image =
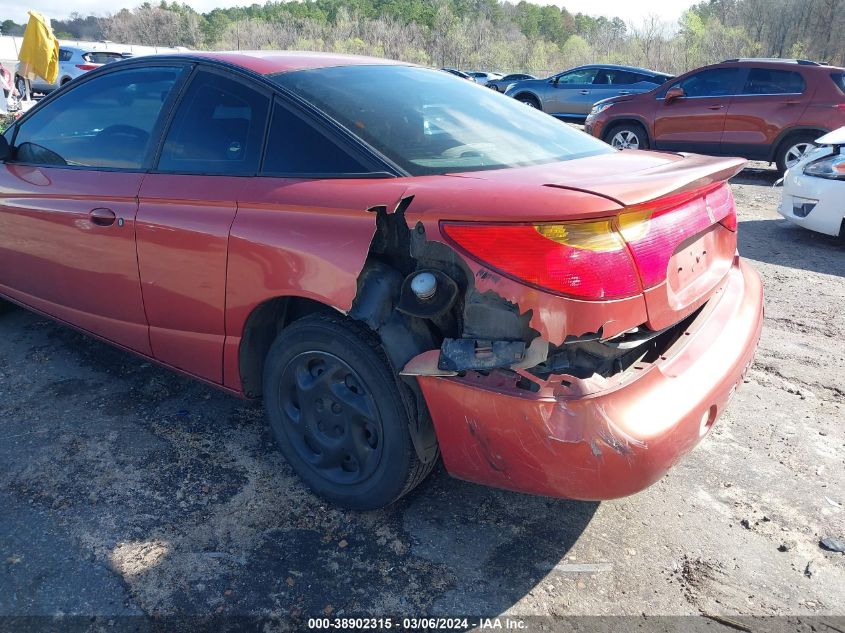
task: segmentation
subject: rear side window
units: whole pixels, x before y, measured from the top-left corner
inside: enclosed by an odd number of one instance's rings
[[[97,51],[93,52],[90,52],[83,55],[84,60],[89,63],[103,64],[118,60],[123,59],[122,55],[118,53]]]
[[[66,62],[71,60],[73,54],[72,51],[65,49],[60,49],[59,54],[59,62]]]
[[[244,175],[257,173],[269,109],[269,98],[240,81],[207,71],[199,71],[186,91],[166,137],[158,165],[159,171],[185,173],[229,175]]]
[[[762,68],[751,68],[742,91],[743,95],[765,95],[788,94],[799,94],[804,92],[806,86],[803,78],[799,72]]]
[[[278,99],[274,105],[262,173],[266,175],[282,175],[319,176],[345,174],[358,174],[370,171],[346,151],[324,134],[294,113]]]
[[[82,82],[53,100],[46,103],[20,124],[15,139],[15,161],[29,164],[137,169],[143,167],[152,143],[157,140],[156,125],[165,102],[177,80],[184,71],[184,67],[146,67],[110,73]]]
[[[718,68],[705,70],[689,76],[679,82],[675,83],[672,87],[679,86],[683,89],[686,97],[711,97],[730,96],[735,93],[737,80],[739,76],[739,68]]]
[[[845,73],[834,73],[830,75],[832,79],[842,93],[845,94]]]

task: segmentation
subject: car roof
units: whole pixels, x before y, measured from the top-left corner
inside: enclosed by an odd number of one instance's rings
[[[736,58],[734,59],[728,59],[713,66],[730,65],[738,65],[743,67],[756,66],[782,68],[786,67],[794,69],[797,65],[804,69],[812,70],[814,68],[828,70],[833,69],[842,70],[842,68],[825,63],[801,59],[771,58]]]
[[[576,67],[570,70],[574,70],[584,68],[597,68],[611,70],[622,70],[660,76],[666,75],[667,76],[672,76],[668,73],[665,73],[661,71],[639,67],[622,65],[604,64],[589,64]]]
[[[174,57],[186,57],[194,59],[205,59],[224,62],[236,66],[264,75],[299,70],[341,66],[362,65],[408,65],[401,62],[372,57],[327,53],[300,51],[284,51],[262,50],[260,51],[236,51],[176,53]]]

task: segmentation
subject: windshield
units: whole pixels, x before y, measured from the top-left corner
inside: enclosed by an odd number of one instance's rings
[[[543,164],[615,151],[607,145],[545,114],[489,89],[435,70],[397,65],[335,67],[288,72],[270,76],[276,83],[310,102],[412,175],[440,174]]]

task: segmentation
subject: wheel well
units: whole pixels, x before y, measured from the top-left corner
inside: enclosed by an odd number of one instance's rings
[[[517,94],[512,98],[519,100],[522,98],[526,98],[531,100],[540,105],[542,110],[542,102],[537,96],[532,93],[528,92],[522,92]]]
[[[651,140],[647,126],[637,119],[629,118],[623,118],[619,119],[614,119],[606,124],[602,138],[607,143],[611,133],[617,126],[626,124],[629,125],[635,125],[643,130],[645,133],[647,140]]]
[[[801,135],[816,135],[817,139],[828,131],[820,128],[811,128],[807,128],[791,129],[784,132],[782,134],[773,145],[770,157],[770,160],[777,158],[778,154],[787,142],[793,137]]]
[[[262,396],[264,364],[268,352],[279,332],[294,321],[307,315],[318,312],[331,312],[332,308],[317,301],[301,297],[289,296],[270,299],[257,306],[248,317],[244,329],[239,351],[239,367],[243,392],[248,397],[253,398]]]

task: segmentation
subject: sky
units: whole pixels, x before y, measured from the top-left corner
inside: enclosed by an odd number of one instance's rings
[[[631,25],[638,26],[646,16],[654,14],[659,17],[661,21],[674,23],[688,7],[694,4],[694,0],[602,0],[598,2],[594,0],[530,0],[540,4],[553,4],[566,7],[571,13],[582,13],[593,15],[618,16]],[[3,2],[5,6],[0,9],[0,20],[11,19],[21,24],[27,20],[27,9],[34,9],[51,18],[57,19],[66,18],[72,11],[82,14],[107,15],[125,7],[133,7],[143,0],[53,0],[18,0],[14,2]],[[216,7],[223,7],[252,4],[254,0],[188,0],[185,2],[199,12],[206,12]]]

